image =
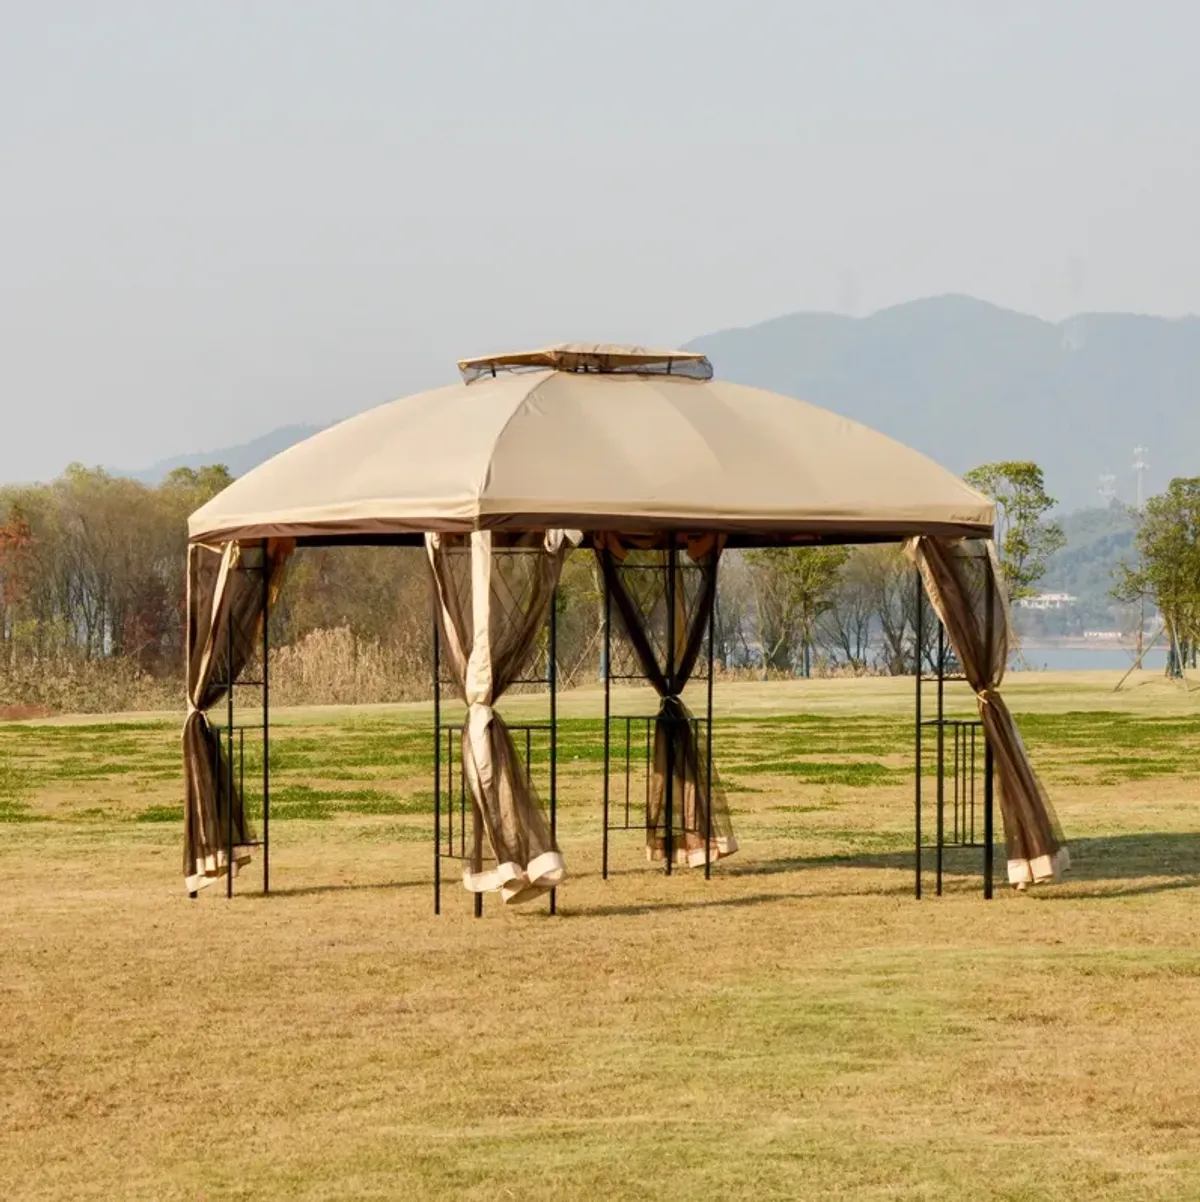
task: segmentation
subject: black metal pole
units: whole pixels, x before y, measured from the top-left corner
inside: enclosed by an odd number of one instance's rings
[[[556,664],[557,648],[557,586],[551,598],[548,655],[548,674],[550,697],[550,765],[549,769],[550,789],[550,823],[551,845],[557,850],[556,832],[557,802],[557,668]],[[549,911],[552,915],[556,913],[556,889],[550,890]]]
[[[665,873],[671,875],[673,856],[673,807],[675,718],[673,713],[665,715],[664,731],[665,737],[665,764],[664,807],[665,829],[664,845]],[[673,699],[675,694],[675,605],[677,552],[674,535],[672,533],[667,554],[667,636],[666,675],[668,696]]]
[[[992,747],[985,728],[985,742],[984,891],[985,900],[993,898],[994,878],[994,763]],[[995,589],[991,561],[989,555],[987,573],[987,591],[985,617],[986,669],[990,677],[994,655],[993,645],[994,633],[994,603]]]
[[[922,895],[922,851],[921,847],[922,791],[922,685],[923,612],[924,606],[923,584],[919,567],[916,571],[915,655],[915,872],[915,898],[920,899]]]
[[[953,839],[955,843],[959,842],[960,775],[960,738],[964,729],[956,722],[953,728],[954,783],[953,804]]]
[[[712,811],[713,804],[712,785],[712,740],[714,669],[714,631],[717,599],[716,594],[717,585],[718,553],[714,549],[711,571],[712,602],[708,619],[707,678],[706,763],[705,852],[705,880],[711,879]]]
[[[652,733],[656,722],[653,718],[647,717],[645,721],[646,742],[644,779],[645,783],[645,825],[648,839],[653,838],[650,825],[651,786],[653,771],[653,750]]]
[[[631,799],[631,733],[632,717],[627,715],[624,720],[625,728],[624,819],[623,830],[630,830]]]
[[[472,794],[472,846],[471,859],[472,871],[477,873],[482,871],[482,840],[481,813]],[[467,855],[465,839],[468,786],[466,779],[465,765],[467,752],[465,745],[459,759],[460,825],[460,834],[464,859]],[[476,918],[481,917],[483,912],[483,893],[473,892],[473,911]],[[463,734],[464,740],[468,737],[466,724],[469,719],[464,718]]]
[[[985,798],[984,827],[984,899],[992,899],[994,890],[994,769],[993,754],[990,742],[985,737],[985,775],[984,786]]]
[[[446,806],[447,816],[447,843],[448,855],[454,856],[454,824],[455,802],[454,771],[454,743],[453,738],[454,730],[448,725],[445,730],[447,735],[446,756],[447,778]],[[460,829],[460,848],[461,858],[465,858],[465,837]]]
[[[483,834],[480,808],[472,795],[472,844],[471,863],[473,873],[481,873],[483,860]],[[474,891],[473,900],[474,916],[479,919],[483,913],[483,893]],[[465,779],[465,752],[461,759],[463,796],[465,805],[466,784]],[[465,831],[465,813],[463,823]]]
[[[221,771],[220,753],[222,733],[220,727],[209,724],[209,730],[214,736],[214,741],[212,745],[212,777],[213,787],[216,792],[217,823],[219,827],[219,796],[222,785],[221,781],[222,769]],[[217,837],[221,836],[218,829]]]
[[[944,804],[944,739],[945,725],[944,702],[945,670],[945,625],[939,620],[937,660],[937,775],[936,798],[936,894],[941,897],[943,889]]]
[[[227,690],[227,728],[228,742],[227,775],[228,794],[227,841],[227,898],[232,898],[233,892],[234,791],[233,741],[234,713],[234,678],[233,661],[234,649],[232,603],[232,574],[226,576],[224,596],[227,631],[227,661],[226,668]]]
[[[269,847],[270,785],[269,684],[269,657],[270,583],[271,567],[268,547],[265,539],[262,550],[262,656],[263,770],[263,893],[269,895]]]
[[[435,585],[433,592],[432,656],[433,670],[433,727],[434,759],[433,763],[434,789],[434,914],[440,915],[440,868],[441,852],[440,848],[441,756],[440,738],[441,730],[440,699],[440,634],[437,611],[437,594]],[[452,796],[449,803],[451,816],[453,801]]]
[[[610,786],[610,734],[611,712],[611,596],[608,584],[608,571],[601,571],[604,582],[603,613],[604,709],[603,759],[603,821],[602,844],[602,879],[607,879],[609,866]],[[626,792],[628,795],[628,753],[626,759]],[[606,557],[611,553],[606,550],[601,553]]]
[[[976,774],[977,752],[977,726],[971,726],[970,771],[970,828],[969,841],[973,844],[975,840],[976,822]]]

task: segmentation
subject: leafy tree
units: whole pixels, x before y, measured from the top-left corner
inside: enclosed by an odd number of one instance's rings
[[[173,470],[165,477],[160,488],[164,495],[176,500],[186,507],[188,513],[202,505],[233,482],[234,478],[224,464],[214,464],[198,468],[180,467]]]
[[[1063,532],[1058,522],[1046,520],[1046,515],[1057,503],[1045,490],[1042,468],[1032,461],[1003,461],[979,466],[966,473],[964,479],[970,485],[991,498],[997,506],[996,543],[1009,596],[1013,600],[1033,594],[1035,585],[1045,572],[1047,558],[1066,544]]]
[[[18,609],[28,590],[33,540],[32,530],[23,509],[14,503],[10,508],[0,529],[0,647],[4,648],[6,661],[11,655]]]
[[[1137,536],[1140,561],[1137,569],[1122,566],[1114,593],[1121,601],[1132,601],[1148,596],[1153,599],[1165,624],[1170,646],[1168,672],[1176,676],[1200,646],[1200,477],[1173,479],[1166,492],[1148,500]]]
[[[816,622],[832,605],[842,568],[848,557],[847,548],[840,547],[769,548],[746,552],[745,559],[754,595],[757,632],[762,653],[764,674],[769,670],[791,670],[798,666],[808,675]]]

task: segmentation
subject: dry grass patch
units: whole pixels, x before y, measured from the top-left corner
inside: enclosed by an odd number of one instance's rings
[[[911,780],[903,771],[912,730],[889,682],[804,684],[727,690],[717,746],[744,848],[706,883],[694,872],[666,878],[646,868],[634,835],[614,835],[614,877],[599,880],[599,737],[594,694],[564,703],[562,836],[574,877],[560,893],[560,917],[492,905],[474,922],[466,893],[448,885],[441,919],[431,916],[429,733],[419,707],[289,713],[279,729],[272,897],[256,896],[257,866],[241,878],[231,906],[215,892],[189,904],[181,889],[175,721],[0,726],[0,1183],[11,1198],[552,1198],[1175,1199],[1200,1197],[1200,959],[1194,935],[1200,848],[1193,771],[1200,721],[1180,694],[1164,692],[1162,710],[1065,688],[1030,691],[1029,738],[1071,838],[1078,869],[1060,886],[982,902],[976,853],[951,857],[947,897],[911,900]],[[851,705],[833,695],[832,684],[853,684]]]

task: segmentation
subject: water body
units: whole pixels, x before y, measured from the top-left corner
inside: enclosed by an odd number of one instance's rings
[[[1068,671],[1090,670],[1123,671],[1131,668],[1136,658],[1135,652],[1121,647],[1064,647],[1060,648],[1027,648],[1023,649],[1024,664],[1015,660],[1010,664],[1010,670],[1030,669],[1035,670]],[[1141,664],[1144,669],[1161,673],[1165,671],[1167,654],[1165,647],[1155,646],[1144,657]]]

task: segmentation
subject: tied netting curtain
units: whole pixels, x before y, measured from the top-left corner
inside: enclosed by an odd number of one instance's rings
[[[714,536],[688,539],[685,552],[693,564],[686,568],[679,563],[679,552],[637,550],[636,542],[608,534],[597,537],[596,548],[605,584],[643,674],[661,698],[656,718],[646,823],[647,856],[652,862],[665,858],[669,842],[673,863],[696,867],[734,853],[737,848],[724,789],[709,761],[707,746],[698,736],[698,724],[681,697],[705,643],[716,599],[717,567],[724,539]],[[667,804],[667,782],[671,782],[669,811]]]
[[[273,540],[263,544],[243,546],[233,542],[219,546],[191,545],[188,551],[187,602],[187,714],[182,733],[185,786],[184,876],[187,890],[194,893],[226,872],[231,817],[234,872],[249,861],[253,834],[248,823],[236,778],[230,782],[227,751],[206,712],[226,698],[229,686],[256,654],[266,609],[274,602],[293,544]]]
[[[520,678],[532,658],[552,603],[565,556],[581,539],[580,534],[553,529],[539,536],[524,536],[497,549],[492,532],[474,532],[468,540],[430,533],[425,539],[432,572],[445,662],[468,711],[462,738],[463,764],[477,826],[482,823],[497,864],[485,872],[479,847],[464,870],[464,886],[473,893],[498,892],[506,904],[530,900],[560,884],[565,876],[564,862],[505,721],[493,708],[504,692]]]
[[[1033,768],[1013,718],[999,691],[1008,658],[1009,638],[1008,600],[994,546],[990,541],[923,537],[909,541],[908,552],[917,564],[929,600],[946,629],[965,676],[977,696],[984,733],[993,752],[1007,852],[1009,882],[1017,887],[1056,878],[1069,867],[1069,854],[1045,790]]]

